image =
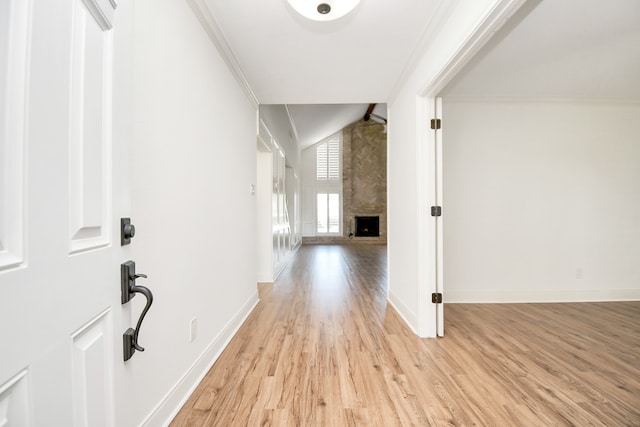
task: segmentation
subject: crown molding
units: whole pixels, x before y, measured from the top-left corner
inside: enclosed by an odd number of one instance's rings
[[[472,30],[444,65],[438,74],[427,83],[422,85],[416,94],[420,96],[435,96],[466,64],[488,41],[499,28],[524,4],[526,0],[496,0],[493,6],[481,17]],[[447,23],[456,6],[456,2],[452,1],[442,0],[439,4],[417,45],[390,93],[388,104],[393,103],[402,87],[415,71],[421,59],[429,49],[437,35]]]
[[[233,52],[216,21],[213,15],[207,5],[205,0],[187,0],[197,18],[222,57],[249,100],[256,109],[260,105],[259,100],[251,87]]]
[[[435,11],[426,27],[417,44],[403,68],[398,78],[392,87],[389,98],[386,105],[393,103],[400,90],[415,70],[420,60],[425,53],[436,34],[439,32],[448,19],[455,5],[452,1],[441,0],[436,7]]]
[[[426,84],[420,92],[420,96],[436,96],[464,67],[485,45],[495,34],[517,11],[527,0],[496,0],[494,5],[480,20],[441,70],[430,82]]]

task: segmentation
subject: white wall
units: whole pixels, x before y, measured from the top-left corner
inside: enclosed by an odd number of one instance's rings
[[[301,181],[299,173],[292,167],[287,166],[285,172],[285,187],[289,210],[289,217],[291,229],[291,246],[294,248],[298,247],[301,243],[302,237],[301,202]]]
[[[302,215],[302,233],[303,237],[312,237],[316,235],[316,198],[315,194],[316,172],[316,143],[312,146],[302,150],[301,156],[302,172],[301,179],[302,195],[301,193],[302,207],[301,211]]]
[[[284,105],[261,105],[259,109],[260,111],[260,117],[263,121],[284,152],[287,161],[287,165],[291,167],[299,174],[300,164],[300,151]]]
[[[301,231],[299,209],[296,209],[295,200],[299,201],[301,197],[299,188],[300,172],[300,151],[298,143],[295,138],[295,133],[291,125],[286,109],[284,105],[261,105],[259,109],[260,111],[260,118],[285,155],[286,171],[285,189],[286,193],[289,220],[291,229],[291,243],[292,247],[296,247],[301,240],[302,235]]]
[[[133,178],[133,221],[138,229],[132,247],[138,271],[150,275],[143,283],[153,290],[155,301],[141,329],[140,341],[147,351],[135,354],[126,366],[136,383],[124,384],[118,378],[116,389],[120,390],[116,425],[138,425],[146,420],[149,425],[158,425],[166,421],[222,349],[257,301],[256,276],[256,258],[253,250],[256,231],[256,201],[249,189],[256,181],[256,139],[257,107],[252,105],[201,26],[187,2],[170,0],[140,0],[135,2],[134,73],[135,142],[132,152]],[[189,343],[189,322],[197,317],[197,338]],[[136,322],[144,298],[135,298],[131,321]]]
[[[389,103],[388,152],[388,225],[389,300],[412,328],[422,336],[435,336],[435,308],[430,301],[430,296],[420,290],[420,284],[426,280],[420,271],[420,265],[429,262],[424,245],[428,210],[432,201],[426,198],[428,176],[432,171],[417,165],[425,163],[429,112],[423,109],[421,96],[427,86],[447,65],[467,39],[500,1],[496,0],[483,0],[471,2],[447,2],[439,14],[440,24],[423,47],[411,73],[405,76]],[[423,327],[429,322],[428,328]]]
[[[600,103],[448,101],[444,99],[444,155],[445,267],[445,295],[448,302],[578,301],[640,299],[640,133],[640,104],[612,105]]]
[[[257,159],[256,197],[257,205],[257,232],[255,245],[256,249],[257,263],[257,282],[272,282],[274,278],[273,251],[273,217],[272,213],[273,193],[273,155],[262,141],[258,140]]]

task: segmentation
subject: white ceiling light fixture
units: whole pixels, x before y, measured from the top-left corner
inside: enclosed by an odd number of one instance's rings
[[[360,0],[287,0],[290,5],[301,15],[311,20],[318,21],[330,21],[338,19],[346,15],[354,9],[359,4]]]

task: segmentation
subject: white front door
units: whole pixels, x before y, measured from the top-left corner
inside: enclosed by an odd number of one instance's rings
[[[122,333],[130,324],[130,314],[120,305],[120,264],[130,257],[130,246],[120,247],[120,218],[130,213],[128,147],[130,143],[130,64],[131,6],[114,0],[0,0],[0,425],[82,426],[116,425],[115,373],[122,368]]]

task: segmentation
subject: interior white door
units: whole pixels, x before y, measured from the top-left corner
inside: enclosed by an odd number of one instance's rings
[[[0,425],[98,426],[115,424],[114,371],[122,366],[122,334],[125,321],[120,303],[120,263],[127,260],[129,248],[120,246],[119,220],[130,209],[127,155],[129,132],[127,122],[130,64],[126,38],[130,30],[130,6],[118,7],[115,0],[1,0],[0,5],[0,415]],[[123,21],[124,34],[115,32]]]
[[[442,126],[435,130],[434,152],[435,166],[434,164],[435,180],[435,206],[443,206],[443,159]],[[443,216],[437,216],[435,219],[435,237],[436,235],[435,244],[436,264],[435,268],[436,280],[436,293],[444,295],[444,287],[443,264],[444,260],[443,243]],[[441,303],[436,304],[436,321],[437,335],[441,337],[444,335],[444,297]],[[442,124],[442,98],[438,97],[435,100],[435,118]],[[442,211],[445,212],[443,207]]]

